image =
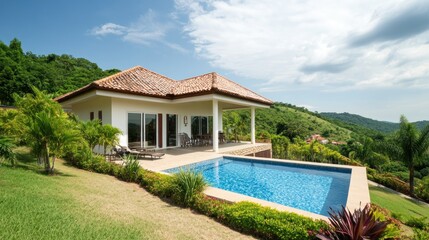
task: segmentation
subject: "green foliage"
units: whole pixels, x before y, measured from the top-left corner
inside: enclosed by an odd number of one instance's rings
[[[255,119],[256,127],[257,131],[274,135],[280,135],[286,137],[290,140],[297,138],[305,139],[312,134],[319,133],[329,133],[330,139],[338,141],[345,141],[349,139],[351,134],[351,131],[338,126],[320,118],[320,116],[305,109],[288,104],[280,103],[274,103],[274,105],[266,109],[257,109]],[[224,131],[228,140],[244,139],[248,137],[250,122],[250,110],[237,110],[235,111],[225,111],[223,114],[223,121]]]
[[[273,135],[271,139],[272,148],[272,152],[273,158],[284,159],[288,159],[288,147],[290,143],[289,139],[283,136],[275,135]]]
[[[202,194],[199,194],[195,199],[195,201],[192,206],[195,210],[201,213],[210,217],[212,217],[220,221],[223,221],[224,217],[224,210],[227,206],[231,204],[223,200],[222,200]]]
[[[360,163],[352,160],[343,156],[338,152],[327,147],[315,141],[313,141],[310,145],[302,141],[296,141],[298,143],[290,144],[288,148],[288,156],[290,159],[294,159],[298,160],[307,161],[339,164],[360,166]]]
[[[425,240],[429,239],[429,231],[426,231],[418,229],[413,229],[414,233],[413,239],[416,240]]]
[[[396,191],[400,192],[404,194],[409,194],[409,187],[407,183],[401,180],[397,177],[389,173],[385,174],[382,174],[376,173],[374,174],[368,174],[368,179],[383,185]]]
[[[400,128],[394,137],[393,142],[389,144],[386,142],[386,153],[390,155],[392,159],[396,159],[403,162],[408,167],[409,173],[409,189],[411,196],[414,196],[414,173],[416,165],[422,162],[422,160],[427,153],[429,146],[429,125],[427,126],[420,132],[415,128],[415,126],[408,122],[405,116],[402,115],[400,119]]]
[[[130,155],[127,155],[124,160],[123,166],[120,178],[125,181],[130,182],[135,182],[138,178],[138,172],[140,168],[140,166],[138,160],[134,157]]]
[[[428,218],[427,217],[423,217],[415,218],[417,217],[412,217],[406,221],[405,224],[411,227],[417,228],[423,230],[429,230],[429,223],[427,223]]]
[[[173,177],[169,175],[157,173],[150,171],[142,169],[140,169],[139,172],[138,176],[139,176],[140,185],[146,189],[150,192],[160,197],[165,198],[170,198],[173,194],[175,190],[175,186],[173,183]]]
[[[74,144],[80,140],[79,132],[58,103],[52,101],[48,95],[33,87],[34,94],[28,94],[24,97],[14,96],[18,107],[18,114],[16,117],[19,128],[19,136],[28,144],[32,147],[33,152],[44,166],[46,172],[53,173],[56,158],[64,156],[68,145]]]
[[[190,170],[181,170],[173,175],[173,183],[175,187],[175,192],[174,197],[177,199],[178,203],[187,207],[191,206],[195,201],[196,197],[204,190],[207,185],[206,181],[201,173],[197,173]]]
[[[0,135],[0,163],[2,162],[1,160],[4,159],[8,161],[9,161],[12,166],[15,166],[16,160],[15,162],[16,158],[15,153],[14,154],[13,149],[15,146],[13,139],[9,138],[5,136]]]
[[[400,227],[401,223],[399,221],[392,217],[390,211],[375,204],[371,203],[371,210],[376,221],[386,221],[389,223],[388,224],[380,239],[399,239],[401,235],[401,232]]]
[[[357,132],[366,132],[366,135],[373,136],[377,135],[377,132],[381,132],[386,134],[391,133],[399,129],[399,124],[397,123],[383,121],[379,121],[363,117],[359,115],[347,113],[339,113],[325,112],[319,114],[323,117],[332,120],[340,125],[349,125],[356,127],[353,131],[357,130]],[[412,124],[418,128],[418,129],[422,130],[425,126],[429,124],[429,121],[419,121]],[[369,129],[373,132],[367,130]],[[346,128],[353,130],[347,127]]]
[[[422,181],[419,182],[416,187],[416,195],[420,198],[428,202],[429,202],[429,176],[427,176],[423,178]]]
[[[310,231],[316,231],[327,228],[327,224],[323,221],[315,221],[309,218],[301,216],[295,213],[281,212],[268,207],[263,207],[257,204],[249,202],[240,202],[235,204],[227,205],[223,207],[222,221],[226,223],[229,226],[245,233],[250,233],[265,239],[309,239],[313,238],[307,233]]]
[[[57,55],[53,54],[45,55],[36,55],[30,52],[24,53],[21,47],[21,42],[16,38],[11,41],[9,47],[0,41],[0,103],[10,105],[14,104],[13,94],[16,93],[21,96],[32,92],[31,86],[34,86],[41,90],[45,90],[55,95],[63,94],[81,87],[93,81],[115,73],[120,71],[115,69],[103,71],[94,63],[82,58],[75,58],[69,55]]]

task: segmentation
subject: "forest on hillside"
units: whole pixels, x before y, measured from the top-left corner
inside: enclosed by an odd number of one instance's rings
[[[20,41],[15,38],[7,45],[0,41],[0,105],[14,105],[13,96],[14,93],[21,95],[32,92],[31,86],[34,86],[41,90],[45,90],[54,96],[57,96],[71,91],[81,87],[93,81],[115,73],[120,71],[116,69],[103,70],[93,63],[83,58],[76,58],[70,55],[65,54],[59,55],[54,54],[42,55],[37,55],[31,52],[24,53]]]
[[[336,120],[347,123],[352,124],[370,129],[384,133],[391,133],[399,129],[400,125],[399,123],[375,120],[361,116],[360,115],[347,113],[322,112],[323,113],[319,113],[322,117],[330,119],[335,121]],[[429,124],[429,121],[418,121],[413,123],[418,129],[422,130],[425,126]]]

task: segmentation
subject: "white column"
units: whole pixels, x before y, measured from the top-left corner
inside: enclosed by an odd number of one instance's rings
[[[219,123],[218,114],[219,116],[218,107],[218,101],[217,99],[213,99],[213,110],[212,108],[213,114],[213,150],[214,152],[218,152],[219,128]]]
[[[254,144],[255,144],[255,107],[251,107],[251,143]]]
[[[219,119],[218,121],[219,131],[222,131],[223,133],[223,112],[221,108],[219,108],[218,115],[219,113],[218,119]]]

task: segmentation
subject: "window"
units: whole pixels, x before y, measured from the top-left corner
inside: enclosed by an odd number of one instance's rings
[[[167,123],[166,127],[167,141],[167,147],[177,146],[177,115],[175,114],[167,114],[167,120],[166,118]]]
[[[157,139],[157,114],[133,113],[128,113],[128,146],[131,148],[152,147],[156,147]]]
[[[90,112],[90,119],[91,121],[94,120],[94,112]]]
[[[102,111],[98,111],[98,120],[99,118],[101,125],[102,123]]]
[[[200,135],[204,135],[211,134],[212,130],[213,123],[213,119],[212,116],[192,116],[191,121],[191,132],[192,136]]]
[[[157,115],[155,114],[145,114],[145,138],[144,147],[154,147],[156,146],[157,134],[156,132],[157,128]]]
[[[141,121],[142,123],[141,114],[139,113],[129,113],[128,116],[128,144],[129,148],[132,148],[141,147],[142,134],[141,133]]]

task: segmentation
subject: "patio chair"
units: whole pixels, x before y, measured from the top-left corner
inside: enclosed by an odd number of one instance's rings
[[[180,143],[181,147],[185,147],[184,148],[192,146],[192,144],[191,140],[187,134],[185,133],[180,133],[179,135],[180,139]]]

